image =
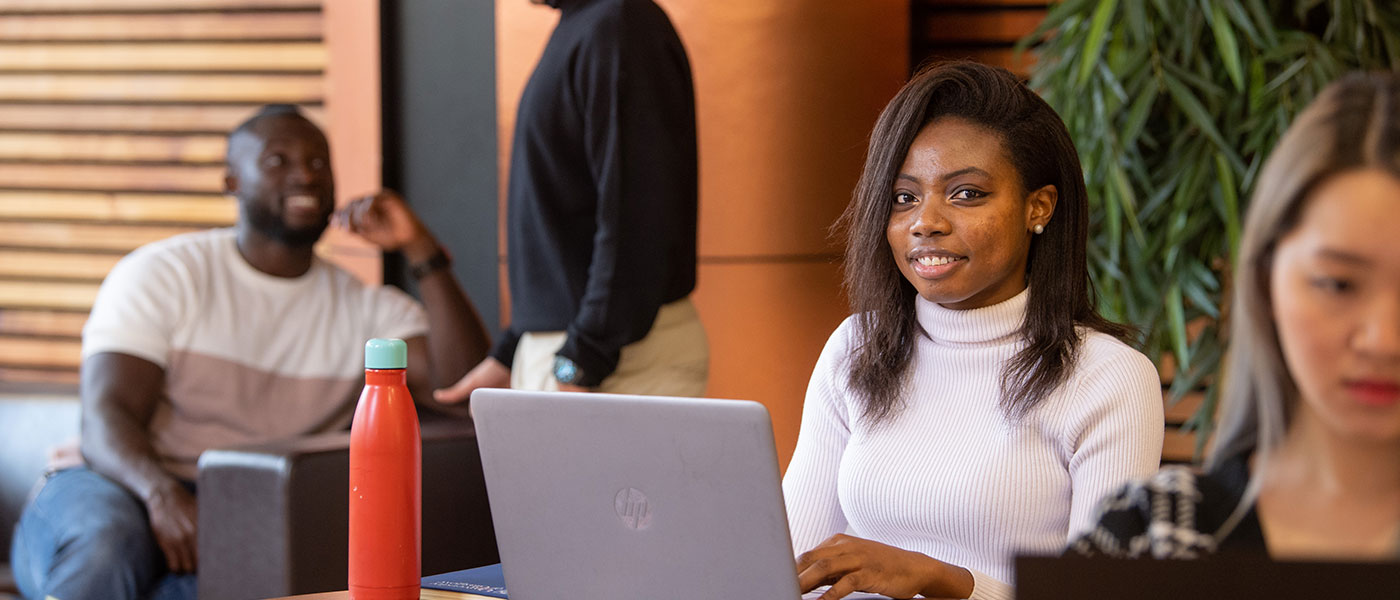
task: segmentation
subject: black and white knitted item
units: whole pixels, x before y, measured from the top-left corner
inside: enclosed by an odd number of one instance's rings
[[[1102,502],[1095,528],[1071,543],[1068,552],[1079,555],[1124,558],[1195,559],[1215,552],[1217,547],[1213,527],[1199,522],[1198,509],[1203,497],[1197,484],[1197,475],[1188,468],[1177,466],[1164,467],[1152,479],[1128,484]]]

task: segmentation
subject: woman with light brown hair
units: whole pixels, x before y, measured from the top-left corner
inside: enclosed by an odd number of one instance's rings
[[[1400,77],[1393,73],[1352,74],[1328,86],[1289,128],[1266,163],[1248,213],[1238,260],[1219,432],[1203,476],[1181,467],[1165,469],[1151,480],[1131,486],[1105,502],[1097,528],[1071,545],[1071,553],[1190,559],[1204,554],[1242,552],[1284,559],[1384,560],[1400,557],[1400,245]]]

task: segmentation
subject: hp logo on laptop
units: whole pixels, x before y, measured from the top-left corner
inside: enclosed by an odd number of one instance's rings
[[[651,523],[652,516],[646,495],[638,489],[629,487],[619,490],[615,497],[615,510],[627,528],[638,531],[648,529]]]

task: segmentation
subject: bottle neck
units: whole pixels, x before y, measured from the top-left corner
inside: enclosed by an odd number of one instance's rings
[[[365,369],[365,379],[366,385],[391,385],[406,386],[406,369]]]

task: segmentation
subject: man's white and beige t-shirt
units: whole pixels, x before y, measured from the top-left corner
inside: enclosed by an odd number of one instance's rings
[[[428,321],[422,307],[408,295],[390,286],[368,287],[336,266],[317,258],[308,272],[297,278],[275,277],[254,269],[238,252],[234,229],[218,229],[178,236],[144,246],[122,259],[104,280],[83,333],[82,358],[106,352],[123,353],[153,362],[165,370],[165,388],[149,425],[152,443],[164,466],[178,477],[194,480],[198,455],[206,449],[343,429],[349,424],[363,379],[364,341],[376,337],[408,339],[426,334]]]

